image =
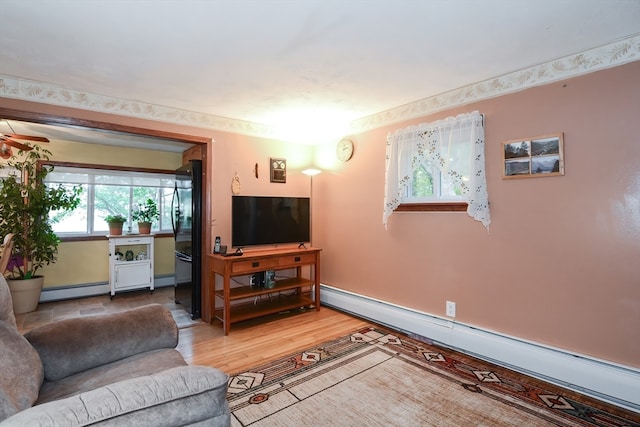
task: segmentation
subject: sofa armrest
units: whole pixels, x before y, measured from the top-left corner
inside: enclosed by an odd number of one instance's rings
[[[49,381],[55,381],[73,374],[151,350],[176,347],[178,342],[178,328],[169,310],[160,304],[153,304],[113,314],[62,320],[38,327],[25,334],[27,339],[37,351],[43,363],[45,379]]]
[[[32,407],[5,420],[1,425],[12,426],[36,425],[42,426],[133,425],[150,426],[170,426],[195,424],[207,420],[207,425],[218,426],[228,426],[230,422],[229,408],[226,399],[228,376],[218,369],[202,366],[184,366],[170,369],[154,375],[135,378],[119,382],[78,395]]]

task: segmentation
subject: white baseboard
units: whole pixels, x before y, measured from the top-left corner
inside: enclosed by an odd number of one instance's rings
[[[452,320],[402,307],[325,285],[321,285],[321,303],[362,317],[403,332],[420,336],[436,343],[526,374],[576,391],[636,412],[640,412],[640,369],[625,366],[593,358],[464,324]]]
[[[47,302],[86,297],[92,296],[107,295],[110,291],[109,283],[98,283],[49,288],[45,288],[42,290],[39,302]],[[154,277],[154,288],[158,288],[170,286],[174,286],[174,276]]]

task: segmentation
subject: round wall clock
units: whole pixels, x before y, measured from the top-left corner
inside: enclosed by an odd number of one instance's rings
[[[336,149],[336,153],[338,160],[345,162],[349,160],[353,155],[354,148],[354,144],[352,140],[348,138],[344,138],[338,142]]]

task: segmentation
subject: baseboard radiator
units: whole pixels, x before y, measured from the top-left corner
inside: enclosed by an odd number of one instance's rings
[[[108,282],[101,282],[97,283],[84,284],[78,285],[43,288],[39,301],[40,302],[47,302],[103,295],[108,295],[110,292],[110,287]],[[174,286],[175,280],[173,275],[169,276],[156,276],[154,279],[154,288],[158,288],[170,286]]]
[[[321,303],[423,339],[555,384],[636,412],[640,412],[640,369],[624,366],[555,348],[529,341],[478,328],[426,313],[420,312],[325,285],[321,285]]]

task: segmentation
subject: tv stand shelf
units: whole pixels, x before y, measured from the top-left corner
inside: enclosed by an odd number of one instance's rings
[[[222,288],[214,291],[213,312],[216,318],[222,321],[225,335],[229,333],[231,324],[237,322],[297,308],[315,306],[316,310],[320,310],[320,294],[319,257],[320,249],[312,248],[300,248],[296,249],[283,249],[247,252],[237,257],[226,257],[216,254],[210,254],[211,261],[210,286],[215,286],[215,276],[219,275],[223,278]],[[231,277],[248,275],[269,270],[285,270],[294,268],[296,272],[296,277],[276,280],[274,288],[267,288],[255,286],[243,286],[231,288]],[[302,269],[305,265],[310,267],[311,278],[303,278]],[[218,308],[216,300],[221,300],[221,304]],[[253,298],[250,302],[239,302]],[[232,305],[233,300],[239,303]]]
[[[313,301],[310,296],[296,295],[287,296],[277,295],[266,300],[259,300],[254,303],[247,303],[234,306],[230,314],[230,323],[234,323],[279,312],[282,312],[307,306],[313,305]],[[223,309],[218,309],[215,317],[222,320],[223,313]]]
[[[289,278],[287,279],[277,280],[275,287],[269,289],[261,287],[251,286],[244,286],[230,289],[230,299],[231,301],[248,298],[256,296],[266,295],[307,286],[311,286],[315,283],[313,281],[301,278]],[[223,298],[224,294],[223,290],[219,290],[215,292],[218,297]]]

